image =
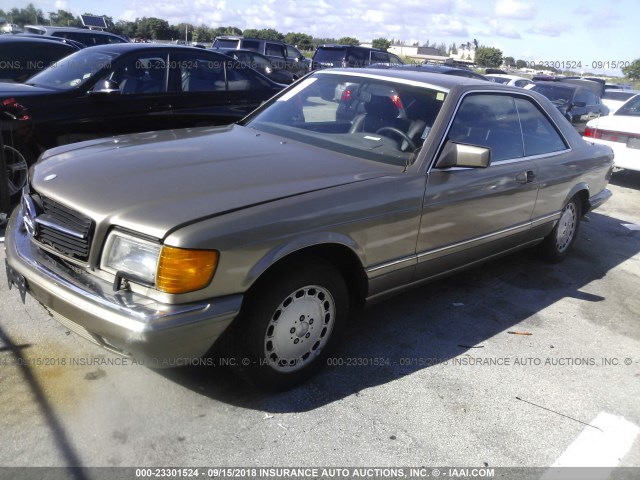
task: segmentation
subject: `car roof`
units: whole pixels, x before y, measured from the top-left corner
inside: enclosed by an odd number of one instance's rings
[[[215,49],[205,49],[188,45],[165,44],[155,43],[114,43],[112,44],[107,44],[88,47],[84,50],[96,51],[96,52],[100,51],[122,53],[139,50],[139,51],[146,50],[162,49],[177,50],[185,50],[201,52],[205,51],[214,54],[223,55],[223,53],[217,53]]]
[[[0,35],[0,42],[32,42],[54,44],[67,44],[67,39],[56,37],[44,36],[36,34],[13,34],[9,35]],[[72,46],[77,46],[77,42],[70,40],[68,44]]]
[[[486,81],[485,77],[482,75],[472,71],[472,70],[444,65],[420,64],[406,64],[404,65],[395,65],[391,68],[401,70],[411,70],[425,72],[454,75],[459,72],[469,76],[466,78],[471,78]]]
[[[486,77],[491,77],[504,78],[512,80],[524,80],[531,81],[531,80],[524,77],[514,75],[506,74],[485,74]]]
[[[521,89],[497,84],[474,78],[451,75],[444,75],[437,73],[417,70],[399,69],[351,68],[332,68],[317,71],[320,74],[355,74],[353,75],[375,78],[385,77],[391,80],[407,81],[434,85],[448,90],[459,85],[480,86],[484,88],[514,91],[521,91]]]
[[[45,36],[37,34],[23,33],[8,35],[0,35],[0,39],[4,39],[1,41],[9,41],[9,39],[13,39],[15,41],[42,45],[45,44],[63,44],[78,50],[86,47],[86,45],[72,39],[61,37]]]
[[[357,45],[339,44],[324,44],[318,46],[317,49],[323,48],[338,49],[351,48],[381,52],[386,53],[391,53],[381,49],[370,47],[366,47]]]

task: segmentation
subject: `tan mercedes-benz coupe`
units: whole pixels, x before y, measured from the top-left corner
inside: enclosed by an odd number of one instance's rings
[[[7,275],[22,296],[30,294],[71,330],[113,352],[157,368],[203,357],[216,342],[237,359],[237,369],[255,384],[268,388],[287,388],[300,382],[319,369],[353,310],[384,296],[515,250],[535,246],[551,261],[562,260],[575,240],[582,215],[606,201],[614,156],[608,147],[587,144],[547,99],[533,92],[471,79],[412,71],[339,69],[319,71],[298,81],[237,124],[224,127],[160,131],[90,141],[48,150],[32,169],[19,207],[13,212],[6,234]]]

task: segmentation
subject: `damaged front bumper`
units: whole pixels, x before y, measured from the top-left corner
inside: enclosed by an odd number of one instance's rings
[[[44,306],[53,317],[72,331],[112,352],[133,358],[151,367],[171,366],[188,364],[204,355],[239,313],[242,302],[242,295],[234,295],[188,304],[165,304],[129,291],[113,292],[111,283],[83,272],[75,271],[40,249],[33,243],[22,225],[21,207],[17,207],[10,219],[5,233],[6,267],[9,287],[16,286],[23,300],[28,293]]]

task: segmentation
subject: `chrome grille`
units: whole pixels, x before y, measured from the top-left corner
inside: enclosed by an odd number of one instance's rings
[[[48,198],[41,196],[40,203],[44,212],[36,217],[37,229],[35,238],[43,244],[51,247],[62,254],[81,261],[87,261],[90,247],[93,223],[91,219],[82,215],[74,210]]]

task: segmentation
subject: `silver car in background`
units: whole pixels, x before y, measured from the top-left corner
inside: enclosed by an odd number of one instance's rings
[[[262,388],[285,389],[302,381],[319,369],[355,309],[392,294],[522,248],[537,246],[550,261],[563,260],[576,238],[581,216],[606,201],[614,155],[609,147],[587,144],[548,100],[535,92],[459,77],[412,71],[360,69],[329,69],[316,72],[285,90],[236,125],[153,132],[78,143],[49,150],[32,169],[20,206],[14,211],[6,233],[7,278],[23,295],[31,294],[71,330],[117,354],[131,356],[152,367],[171,366],[199,358],[217,344],[235,358],[238,372]],[[348,120],[336,114],[342,103],[324,98],[340,84],[349,84],[359,109]]]

